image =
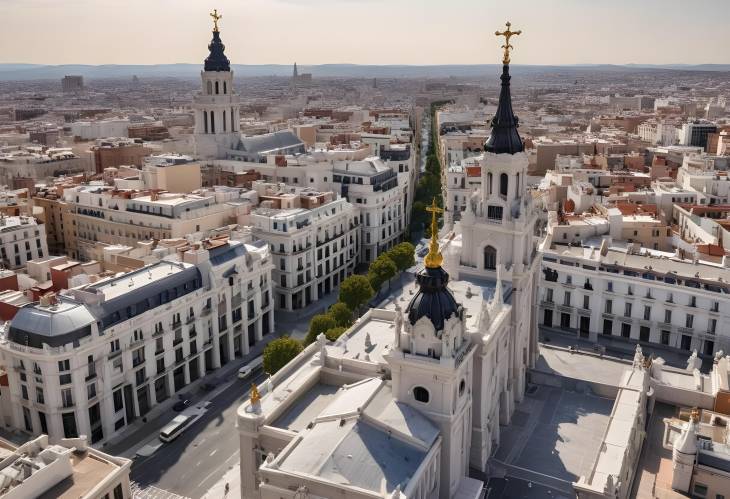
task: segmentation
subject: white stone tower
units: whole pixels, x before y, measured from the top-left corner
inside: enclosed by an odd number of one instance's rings
[[[535,233],[537,214],[526,186],[528,159],[518,132],[518,119],[513,112],[510,88],[510,38],[522,32],[510,30],[509,22],[506,31],[496,34],[506,38],[501,79],[501,90],[497,111],[491,122],[491,134],[484,147],[485,153],[481,165],[482,189],[473,193],[461,218],[454,228],[461,236],[461,248],[458,265],[458,278],[472,277],[493,280],[498,277],[507,284],[511,309],[512,332],[507,350],[509,365],[507,378],[500,390],[500,424],[505,424],[510,420],[516,403],[521,401],[525,393],[527,368],[534,366],[538,353],[538,339],[535,306],[541,258],[537,250],[537,240]],[[481,386],[489,386],[491,373],[488,369],[476,366],[481,372]]]
[[[440,488],[439,497],[452,497],[463,477],[467,475],[470,452],[473,363],[474,348],[467,334],[464,319],[465,309],[458,304],[447,286],[449,275],[441,266],[442,260],[437,238],[438,230],[436,219],[437,208],[434,203],[429,210],[433,213],[431,246],[425,261],[425,267],[419,271],[417,278],[420,288],[408,306],[405,319],[397,308],[394,344],[386,356],[391,368],[393,393],[396,400],[418,409],[440,428],[442,438]]]
[[[193,107],[195,111],[195,124],[194,135],[196,156],[205,159],[225,158],[227,150],[235,148],[240,140],[239,117],[240,117],[239,98],[233,87],[233,73],[230,68],[230,62],[224,53],[225,47],[221,40],[217,22],[221,17],[215,10],[211,15],[214,20],[213,38],[209,46],[209,54],[204,63],[204,69],[201,73],[202,89],[194,98]]]
[[[698,449],[697,444],[696,428],[698,416],[697,412],[693,411],[692,415],[686,425],[684,430],[674,444],[672,459],[673,472],[672,483],[672,488],[682,492],[688,493],[690,488]]]

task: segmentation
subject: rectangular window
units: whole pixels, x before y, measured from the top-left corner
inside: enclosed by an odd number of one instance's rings
[[[117,412],[121,411],[123,408],[123,398],[121,389],[120,389],[113,392],[113,397],[114,411]]]
[[[612,321],[607,319],[604,319],[603,326],[603,334],[606,335],[612,335]]]
[[[612,313],[612,300],[606,300],[605,307],[605,313],[610,314]]]
[[[41,404],[45,404],[44,397],[44,393],[42,388],[40,387],[36,387],[36,397],[37,403]]]
[[[631,317],[632,313],[632,304],[630,303],[626,303],[625,306],[624,316],[627,317]]]
[[[584,296],[583,297],[583,308],[586,309],[590,309],[590,297],[586,295]]]
[[[687,328],[691,328],[693,327],[693,323],[694,317],[692,314],[687,314],[686,316],[685,327]]]
[[[713,334],[715,334],[716,330],[717,320],[713,318],[712,318],[708,320],[708,333]]]
[[[669,324],[671,324],[672,318],[672,311],[670,310],[665,310],[664,321],[664,323]]]
[[[661,344],[664,345],[669,345],[670,341],[670,331],[665,330],[661,330]]]
[[[621,336],[624,338],[630,338],[631,334],[631,324],[626,323],[622,323],[621,332]]]
[[[90,400],[96,397],[96,384],[94,383],[90,383],[87,387],[87,395],[88,400]]]
[[[566,291],[564,295],[564,305],[566,306],[570,306],[571,302],[571,293]]]
[[[549,288],[546,291],[546,302],[551,303],[553,302],[553,289]]]
[[[647,306],[644,306],[644,312],[643,316],[644,320],[650,320],[651,314],[651,307]]]
[[[650,340],[650,328],[646,326],[641,326],[640,329],[640,341],[645,342],[649,342]]]

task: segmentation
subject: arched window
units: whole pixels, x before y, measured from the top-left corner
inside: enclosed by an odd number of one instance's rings
[[[413,388],[413,395],[415,400],[424,403],[428,403],[430,399],[430,395],[428,390],[421,386],[417,386]]]
[[[208,134],[208,115],[207,111],[203,111],[204,130],[204,133]]]
[[[227,94],[227,83],[225,80],[223,83],[223,93],[226,94]]]
[[[463,379],[460,381],[459,388],[459,396],[463,396],[466,387],[466,383],[465,379]]]
[[[505,172],[500,175],[500,194],[503,196],[507,196],[508,190],[508,176]]]
[[[497,252],[495,248],[491,246],[486,246],[484,249],[484,268],[487,270],[496,270],[496,264]]]
[[[215,126],[214,111],[211,111],[210,114],[210,125],[211,133],[215,134]]]
[[[218,95],[219,93],[219,83],[217,80],[215,83],[215,94]]]
[[[223,130],[225,133],[227,124],[226,119],[226,112],[227,111],[223,110],[222,119]]]
[[[212,94],[212,83],[211,81],[207,81],[207,86],[206,84],[207,90],[207,94],[210,95]]]
[[[493,180],[493,176],[491,172],[487,174],[487,180],[488,194],[491,195],[493,191],[493,186],[492,184]]]
[[[231,121],[230,128],[232,132],[234,132],[236,131],[235,127],[234,118],[234,110],[235,109],[231,108],[230,115],[230,123]]]

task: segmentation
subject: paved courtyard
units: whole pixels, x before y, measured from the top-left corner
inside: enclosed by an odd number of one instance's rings
[[[516,410],[510,425],[501,429],[500,446],[489,463],[497,475],[505,475],[507,484],[495,481],[489,485],[497,493],[489,497],[522,497],[526,492],[528,497],[541,495],[538,490],[552,489],[552,497],[572,497],[572,482],[589,472],[598,452],[603,435],[607,427],[614,400],[545,386],[533,386]],[[536,487],[533,491],[524,487]]]

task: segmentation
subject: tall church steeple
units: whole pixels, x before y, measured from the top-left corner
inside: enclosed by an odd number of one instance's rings
[[[509,64],[510,60],[509,53],[513,46],[508,42],[512,36],[521,35],[521,30],[515,31],[510,31],[511,23],[507,22],[507,29],[503,32],[496,31],[496,36],[504,36],[506,40],[504,46],[503,71],[501,77],[501,91],[497,111],[491,122],[492,132],[485,145],[486,151],[498,154],[514,154],[525,150],[517,130],[518,126],[518,119],[514,114],[511,101]]]
[[[226,150],[234,149],[240,141],[239,122],[240,118],[239,103],[239,98],[233,87],[233,73],[230,67],[230,62],[225,53],[225,47],[221,40],[218,22],[222,17],[215,9],[210,15],[214,21],[213,37],[208,46],[209,53],[204,62],[204,67],[201,73],[202,85],[202,90],[195,96],[193,106],[195,110],[195,152],[198,157],[207,159],[226,158]]]

